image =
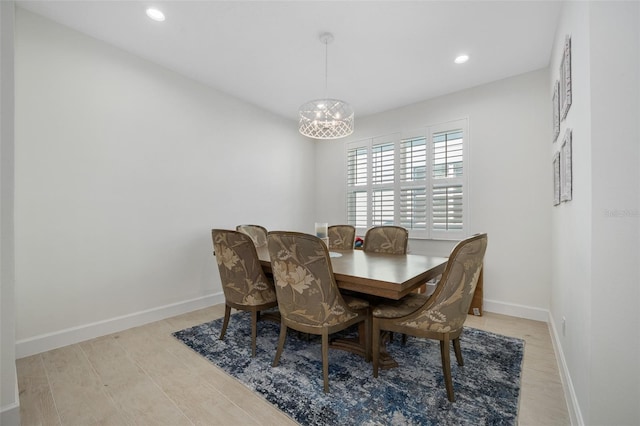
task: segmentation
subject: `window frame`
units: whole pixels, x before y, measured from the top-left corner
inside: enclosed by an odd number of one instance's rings
[[[394,207],[393,224],[402,225],[401,208],[401,197],[403,190],[414,189],[424,189],[426,198],[425,209],[427,223],[424,229],[408,228],[410,239],[421,239],[461,240],[470,230],[469,219],[469,163],[470,153],[469,144],[468,117],[450,121],[422,127],[413,130],[396,132],[381,136],[371,137],[350,142],[345,144],[345,163],[346,213],[347,222],[355,226],[358,235],[363,235],[368,228],[382,224],[374,221],[373,212],[373,191],[393,188]],[[462,185],[462,229],[456,230],[440,230],[434,229],[433,209],[434,187],[444,185]],[[446,132],[452,132],[458,130],[462,131],[462,175],[449,177],[434,178],[434,135]],[[424,180],[401,181],[401,153],[402,141],[425,138],[426,159],[425,174]],[[386,143],[393,143],[394,161],[394,177],[393,182],[373,183],[373,147]],[[366,176],[365,183],[357,185],[350,185],[350,152],[357,148],[366,148]],[[359,192],[366,192],[367,205],[366,220],[366,226],[362,226],[362,222],[351,221],[349,204],[351,195]]]

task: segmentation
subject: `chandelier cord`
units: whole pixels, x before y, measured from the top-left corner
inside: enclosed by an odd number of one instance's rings
[[[325,46],[325,98],[328,98],[328,47],[329,41],[330,40],[326,39],[324,40]]]

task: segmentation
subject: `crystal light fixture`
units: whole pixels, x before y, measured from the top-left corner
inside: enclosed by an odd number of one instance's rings
[[[343,101],[326,97],[328,74],[328,44],[333,41],[333,35],[330,33],[324,33],[320,35],[320,41],[325,44],[325,99],[320,99],[312,100],[302,105],[299,109],[299,130],[302,135],[317,139],[336,139],[348,136],[353,133],[354,127],[354,113],[352,107],[347,103]]]

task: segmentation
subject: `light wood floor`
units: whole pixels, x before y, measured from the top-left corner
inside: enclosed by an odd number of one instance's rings
[[[17,364],[20,398],[20,412],[23,426],[41,425],[296,425],[291,419],[171,336],[172,332],[221,317],[224,311],[223,304],[18,360]],[[522,338],[526,340],[519,412],[519,425],[566,425],[570,423],[548,327],[545,323],[488,313],[481,317],[469,317],[467,325],[501,334]]]

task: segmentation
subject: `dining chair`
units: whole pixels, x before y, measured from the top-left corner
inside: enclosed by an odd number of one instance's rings
[[[338,250],[353,250],[354,248],[356,230],[354,226],[348,225],[332,225],[328,227],[329,249]]]
[[[256,247],[261,247],[267,245],[267,235],[268,231],[265,227],[258,225],[246,224],[236,225],[236,231],[241,232],[251,237]]]
[[[256,356],[257,324],[261,311],[277,306],[276,292],[273,283],[264,273],[259,260],[254,243],[248,235],[237,231],[220,229],[212,229],[212,237],[215,255],[225,298],[225,313],[221,333],[219,339],[223,340],[229,323],[231,308],[251,312],[251,321],[252,357]],[[275,317],[265,316],[265,319],[277,319],[277,314]]]
[[[365,236],[363,251],[382,253],[395,254],[400,255],[407,254],[408,238],[408,229],[397,226],[389,226],[385,225],[376,227],[369,229]],[[425,283],[413,291],[416,293],[425,293],[433,287],[427,287],[427,283]],[[393,340],[393,334],[390,332],[390,339]],[[406,340],[406,336],[402,335],[404,343]]]
[[[408,243],[408,230],[402,227],[390,225],[383,225],[374,227],[367,230],[364,240],[363,249],[366,252],[382,253],[391,254],[402,255],[406,254]],[[393,333],[388,333],[388,339],[393,342]],[[406,342],[406,336],[402,335],[403,342]]]
[[[385,253],[392,254],[406,254],[408,242],[408,229],[399,226],[385,225],[371,228],[367,230],[364,240],[363,250],[367,252]]]
[[[327,247],[322,240],[313,235],[294,232],[273,231],[268,234],[268,248],[275,280],[278,305],[281,316],[281,326],[278,347],[273,364],[274,368],[278,365],[289,328],[300,332],[322,336],[322,357],[324,388],[325,393],[329,392],[328,377],[328,361],[329,335],[347,328],[351,325],[364,322],[365,335],[364,348],[365,358],[369,361],[371,320],[368,302],[354,297],[343,296],[340,292],[335,280]]]
[[[463,361],[460,340],[467,314],[482,267],[487,244],[487,234],[477,234],[458,243],[452,250],[440,283],[431,297],[415,294],[411,294],[399,301],[379,304],[372,309],[373,321],[372,339],[373,355],[373,375],[378,378],[379,362],[379,348],[380,331],[400,332],[411,336],[439,340],[444,380],[448,398],[452,403],[455,399],[451,374],[449,341],[453,343],[454,351],[458,365],[463,366]]]

